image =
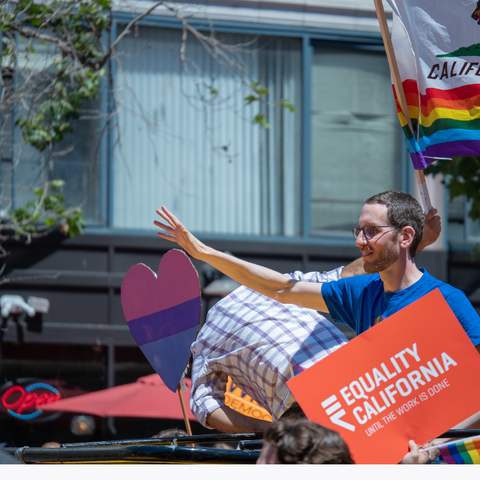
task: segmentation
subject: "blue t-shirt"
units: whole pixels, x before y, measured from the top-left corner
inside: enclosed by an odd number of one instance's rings
[[[395,292],[385,292],[383,283],[379,274],[365,275],[360,275],[322,284],[322,294],[332,318],[335,322],[346,324],[355,330],[357,334],[364,332],[379,321],[395,313],[431,291],[438,288],[475,346],[480,345],[480,318],[464,293],[457,289],[436,279],[421,268],[423,275],[418,281],[406,289]]]

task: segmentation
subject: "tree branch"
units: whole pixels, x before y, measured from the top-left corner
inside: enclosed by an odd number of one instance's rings
[[[111,45],[109,49],[102,62],[102,66],[113,53],[116,47],[123,38],[130,33],[130,29],[139,21],[145,17],[149,14],[155,9],[159,6],[164,4],[165,2],[162,1],[155,4],[145,12],[134,19],[128,24],[122,32],[117,38]]]

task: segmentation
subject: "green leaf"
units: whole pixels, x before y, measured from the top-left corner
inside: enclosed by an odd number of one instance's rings
[[[110,9],[112,5],[112,2],[108,0],[97,0],[98,5],[99,5],[105,9]]]
[[[24,209],[23,208],[19,208],[14,211],[17,218],[18,217],[23,216],[29,213]]]
[[[31,224],[27,224],[22,227],[25,232],[35,234],[33,233],[37,233],[37,230],[35,226]]]
[[[248,105],[254,102],[254,101],[258,101],[258,97],[257,97],[253,95],[250,95],[246,97],[245,98],[246,105]]]
[[[271,128],[271,126],[263,115],[257,114],[252,121],[253,124],[259,124],[265,127],[266,128]]]
[[[57,189],[62,187],[65,185],[65,181],[60,179],[55,179],[57,180],[52,180],[51,183],[52,189]]]
[[[60,201],[57,195],[52,195],[54,194],[47,196],[47,200],[52,206]]]
[[[279,101],[275,102],[279,107],[287,109],[293,113],[297,113],[297,111],[291,103],[290,104],[288,99],[282,99]]]

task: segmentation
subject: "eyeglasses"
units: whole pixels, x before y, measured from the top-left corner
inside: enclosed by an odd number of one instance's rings
[[[367,240],[371,240],[375,235],[375,229],[384,228],[394,228],[391,226],[375,226],[369,225],[361,228],[357,227],[352,229],[352,232],[355,239],[357,239],[361,231]]]

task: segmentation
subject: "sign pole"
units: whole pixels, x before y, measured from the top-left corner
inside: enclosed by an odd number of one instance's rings
[[[377,15],[390,69],[397,98],[410,130],[415,138],[414,130],[411,121],[398,67],[388,27],[382,0],[374,0]],[[431,210],[432,206],[423,170],[415,170],[416,179],[418,184],[420,193],[425,211],[427,212]]]
[[[181,389],[179,384],[177,389],[184,418],[186,429],[189,436],[192,436],[192,433],[191,428],[187,414]]]

